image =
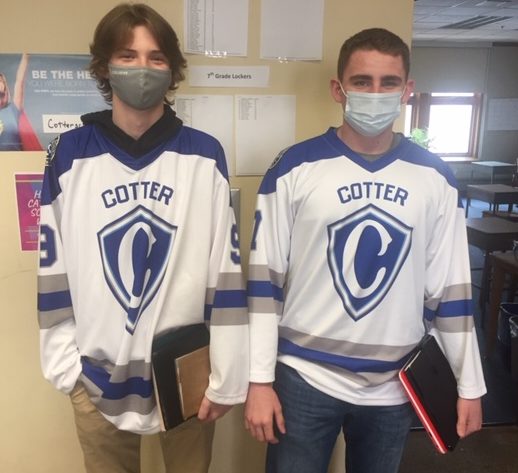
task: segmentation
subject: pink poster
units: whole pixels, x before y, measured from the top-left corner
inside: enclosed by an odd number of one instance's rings
[[[22,251],[34,251],[38,249],[39,220],[40,218],[40,200],[43,176],[43,173],[35,174],[15,174],[15,180],[17,204],[21,246]]]

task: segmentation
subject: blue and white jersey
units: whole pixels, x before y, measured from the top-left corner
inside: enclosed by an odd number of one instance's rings
[[[459,394],[466,398],[476,398],[486,393],[472,314],[470,273],[464,217],[454,179],[447,166],[437,157],[403,138],[397,146],[379,159],[369,162],[351,150],[337,137],[335,128],[326,133],[285,150],[267,172],[259,189],[250,259],[249,302],[250,312],[251,382],[273,381],[276,359],[296,369],[313,387],[336,398],[359,405],[395,405],[408,401],[397,378],[397,372],[427,329],[436,335],[458,378]]]
[[[215,138],[182,125],[175,136],[139,159],[132,158],[113,144],[95,125],[87,125],[62,135],[46,166],[41,204],[40,257],[38,280],[38,303],[41,340],[41,359],[44,376],[59,390],[69,394],[78,380],[84,384],[93,402],[104,416],[119,428],[137,433],[154,433],[160,429],[151,376],[151,348],[154,335],[168,329],[206,321],[210,326],[211,377],[206,394],[211,401],[223,404],[236,404],[245,401],[248,385],[248,320],[245,289],[240,265],[237,235],[223,150]]]

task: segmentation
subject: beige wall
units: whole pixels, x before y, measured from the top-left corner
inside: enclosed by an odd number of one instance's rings
[[[2,327],[0,334],[0,371],[2,375],[0,443],[0,472],[5,473],[79,473],[83,471],[81,455],[75,435],[70,407],[66,397],[56,392],[42,378],[39,368],[35,273],[37,258],[36,252],[20,252],[14,190],[14,172],[42,172],[45,154],[32,152],[0,153],[0,211],[3,218],[0,228],[0,291]],[[324,56],[322,61],[281,64],[259,59],[259,34],[260,0],[250,0],[249,57],[226,59],[225,65],[264,64],[271,66],[271,87],[267,89],[247,89],[245,93],[275,93],[297,94],[297,141],[320,133],[329,126],[340,124],[340,111],[328,94],[328,83],[334,72],[337,52],[344,38],[365,27],[385,26],[410,41],[413,0],[372,0],[361,2],[325,0]],[[109,0],[45,0],[5,1],[1,7],[0,49],[1,53],[87,53],[93,30],[100,17],[118,2]],[[211,473],[253,473],[262,471],[263,446],[252,441],[242,427],[242,408],[236,408],[218,424]],[[251,219],[259,177],[232,177],[232,186],[241,188],[241,232],[244,265],[248,261],[246,249],[250,239]],[[179,0],[154,0],[146,2],[168,18],[182,40],[183,1]],[[151,436],[144,441],[143,473],[159,473],[162,469],[156,438]],[[191,90],[184,83],[179,93],[229,93],[229,89]],[[212,60],[197,56],[186,56],[190,64],[207,64]],[[343,458],[336,458],[332,468],[334,473],[343,472]],[[244,93],[241,89],[230,93]]]

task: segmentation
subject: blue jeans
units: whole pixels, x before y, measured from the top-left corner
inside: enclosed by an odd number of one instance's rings
[[[327,395],[309,385],[295,370],[278,362],[274,387],[281,403],[286,424],[286,435],[277,433],[280,441],[277,445],[268,445],[266,464],[266,473],[326,473],[334,446],[338,435],[342,429],[346,440],[346,473],[397,473],[412,419],[412,411],[409,403],[393,406],[361,406],[348,403]]]

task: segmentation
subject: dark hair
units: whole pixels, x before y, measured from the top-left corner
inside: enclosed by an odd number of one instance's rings
[[[383,28],[373,28],[363,30],[347,39],[343,44],[340,50],[337,69],[338,79],[341,80],[346,67],[352,54],[358,50],[374,50],[397,57],[398,55],[402,58],[404,70],[407,78],[408,78],[410,67],[410,53],[407,44],[397,35]]]
[[[114,52],[122,48],[131,41],[134,27],[145,26],[153,36],[167,59],[172,73],[172,78],[169,91],[177,90],[178,84],[185,78],[184,71],[187,63],[181,52],[177,35],[169,23],[158,13],[150,7],[144,4],[136,4],[122,3],[115,7],[104,16],[96,27],[93,40],[90,46],[92,56],[89,67],[90,74],[97,82],[98,88],[107,102],[112,102],[112,89],[108,77],[108,64]]]

